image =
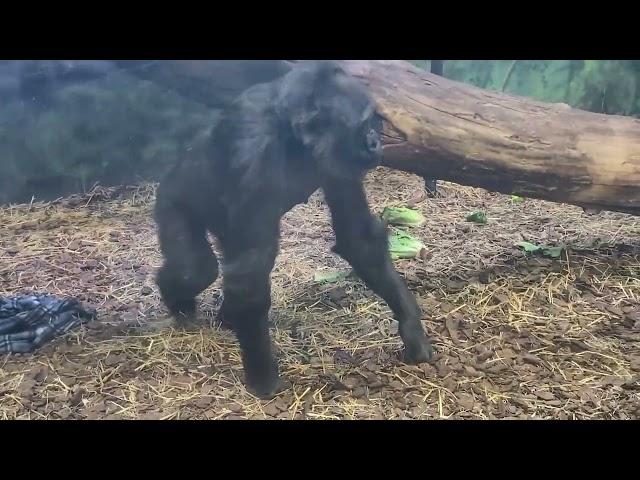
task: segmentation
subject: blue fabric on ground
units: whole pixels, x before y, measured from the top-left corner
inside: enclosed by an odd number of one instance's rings
[[[82,323],[95,319],[96,314],[95,310],[83,307],[77,300],[66,298],[59,298],[51,295],[41,294],[34,295],[21,295],[9,297],[0,297],[0,353],[29,353],[40,347],[48,341],[69,331]]]

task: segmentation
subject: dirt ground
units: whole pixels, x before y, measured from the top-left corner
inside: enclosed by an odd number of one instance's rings
[[[201,296],[201,314],[210,326],[194,332],[177,331],[170,327],[152,277],[160,262],[152,216],[154,186],[95,190],[88,196],[76,196],[51,203],[13,206],[0,209],[0,296],[35,291],[79,298],[98,309],[99,319],[29,355],[0,357],[0,419],[409,419],[470,418],[637,419],[640,415],[640,227],[636,217],[606,212],[589,216],[576,207],[531,200],[516,202],[511,197],[444,183],[437,198],[423,200],[417,206],[428,219],[425,225],[411,231],[427,245],[425,257],[395,262],[422,306],[424,324],[438,352],[433,364],[411,367],[400,362],[401,344],[389,309],[354,277],[331,284],[314,283],[314,274],[323,270],[349,271],[348,265],[330,252],[333,239],[327,210],[319,193],[283,218],[281,249],[273,275],[272,334],[288,388],[272,401],[260,401],[244,390],[238,347],[232,334],[215,322],[220,280]],[[367,191],[375,212],[388,205],[403,205],[423,189],[421,178],[381,168],[368,176]],[[525,253],[514,244],[522,240],[553,245],[567,245],[560,259]],[[484,226],[465,221],[467,214],[484,209],[489,220]]]

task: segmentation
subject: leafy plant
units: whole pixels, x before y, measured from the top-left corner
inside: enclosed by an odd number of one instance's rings
[[[640,61],[636,60],[520,60],[516,62],[512,60],[446,60],[444,72],[445,77],[484,88],[500,91],[504,88],[505,92],[520,95],[547,102],[563,102],[577,108],[600,113],[640,116]],[[429,69],[429,64],[425,61],[414,61],[419,67]]]
[[[342,271],[337,271],[329,270],[327,271],[319,271],[314,274],[314,281],[317,283],[335,283],[345,279],[348,275],[348,272]]]
[[[481,224],[486,224],[487,222],[486,214],[484,212],[480,211],[476,211],[466,217],[467,221],[476,223]]]
[[[385,207],[382,213],[382,218],[392,225],[405,226],[419,226],[425,223],[425,218],[419,211],[406,207]]]
[[[420,254],[425,247],[421,241],[405,232],[401,231],[395,231],[389,237],[389,249],[392,259],[405,259],[414,258]]]
[[[528,242],[524,241],[516,244],[518,246],[522,247],[526,253],[541,253],[545,256],[553,258],[559,258],[565,249],[563,246],[554,246],[538,245]]]

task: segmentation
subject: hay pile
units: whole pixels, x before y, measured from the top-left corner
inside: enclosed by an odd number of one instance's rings
[[[152,276],[160,263],[151,211],[155,187],[103,188],[55,202],[6,207],[0,210],[0,295],[38,291],[73,296],[98,308],[100,319],[30,356],[7,356],[0,359],[0,418],[306,418],[310,419],[379,418],[638,418],[640,411],[640,262],[638,218],[610,212],[588,217],[578,208],[538,201],[515,202],[510,197],[444,183],[440,197],[417,204],[427,223],[410,231],[426,245],[426,256],[395,262],[425,311],[424,323],[439,354],[433,365],[407,366],[398,361],[401,344],[388,307],[354,278],[323,284],[313,282],[317,272],[349,271],[348,265],[329,251],[333,238],[326,209],[319,193],[283,218],[281,249],[273,275],[273,337],[289,388],[269,403],[254,398],[243,387],[239,351],[233,335],[215,323],[220,280],[202,295],[201,314],[212,326],[192,333],[170,329]],[[368,176],[367,192],[376,213],[390,205],[404,205],[424,187],[420,178],[381,168]],[[569,247],[559,259],[527,255],[515,244],[522,241]],[[487,225],[478,225],[464,220],[471,212],[486,211]]]

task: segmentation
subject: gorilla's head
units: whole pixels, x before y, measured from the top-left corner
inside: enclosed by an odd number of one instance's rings
[[[299,63],[281,81],[276,109],[280,117],[288,122],[296,139],[307,149],[318,163],[323,173],[336,176],[349,176],[356,175],[380,164],[382,153],[380,135],[382,123],[374,102],[363,83],[348,74],[333,61],[319,61]]]

